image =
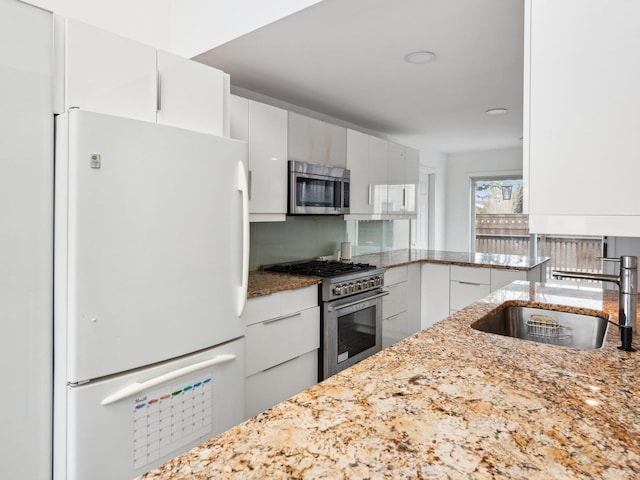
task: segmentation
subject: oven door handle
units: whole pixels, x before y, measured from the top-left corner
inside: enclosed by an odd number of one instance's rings
[[[338,311],[364,302],[389,295],[391,293],[388,291],[383,291],[383,292],[360,300],[344,304],[337,306],[328,306],[328,312]]]

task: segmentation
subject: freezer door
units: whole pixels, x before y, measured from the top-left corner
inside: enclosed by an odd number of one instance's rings
[[[243,162],[247,154],[246,143],[172,127],[78,110],[73,110],[57,118],[56,177],[56,334],[66,352],[66,377],[70,383],[97,378],[184,355],[242,336],[244,332],[239,316],[246,294],[248,231],[245,180]]]
[[[159,366],[78,387],[69,387],[67,393],[67,437],[64,445],[55,444],[55,480],[129,480],[178,455],[243,421],[244,399],[244,338],[224,345]]]

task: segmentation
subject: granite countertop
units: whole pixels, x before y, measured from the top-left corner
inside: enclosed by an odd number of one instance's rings
[[[141,477],[147,480],[238,479],[384,479],[442,478],[569,479],[579,478],[624,479],[640,478],[640,409],[636,406],[640,393],[640,353],[618,351],[619,337],[616,327],[610,327],[602,350],[575,350],[484,333],[471,329],[469,325],[504,302],[519,304],[561,304],[565,310],[607,311],[617,321],[617,293],[584,287],[537,284],[517,281],[426,329],[398,343],[199,446]]]
[[[316,277],[310,277],[262,271],[249,271],[247,298],[251,298],[266,295],[272,294],[277,292],[301,288],[321,283],[321,279]]]
[[[353,261],[359,263],[368,263],[380,267],[389,268],[419,262],[441,263],[466,266],[498,268],[528,271],[548,261],[549,257],[529,257],[510,255],[472,253],[429,250],[405,249],[382,253],[354,256]],[[251,298],[283,291],[295,289],[321,283],[321,278],[300,276],[256,270],[249,272],[248,292],[246,297]]]
[[[550,257],[531,257],[512,255],[480,253],[458,252],[437,250],[403,249],[388,252],[354,256],[353,261],[361,263],[369,263],[388,268],[419,262],[448,264],[465,266],[520,270],[528,271],[548,261]]]

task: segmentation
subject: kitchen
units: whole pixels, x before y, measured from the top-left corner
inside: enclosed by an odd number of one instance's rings
[[[529,136],[525,134],[524,141],[525,164],[522,168],[522,149],[520,153],[519,166],[517,160],[519,150],[517,146],[499,152],[504,161],[488,158],[490,155],[485,152],[476,154],[470,153],[451,154],[445,161],[445,156],[427,148],[421,148],[421,162],[426,162],[435,172],[436,211],[433,219],[434,225],[432,232],[435,241],[431,244],[432,248],[444,250],[464,251],[468,249],[468,235],[463,232],[468,229],[466,208],[458,203],[468,196],[466,192],[460,195],[460,189],[464,190],[466,187],[448,173],[460,171],[462,178],[470,171],[481,171],[484,158],[487,163],[500,164],[502,170],[523,169],[525,175],[530,174],[529,213],[537,216],[532,220],[539,223],[534,227],[540,232],[549,231],[558,233],[564,227],[569,229],[569,233],[591,233],[614,236],[616,241],[615,249],[610,254],[619,255],[636,253],[638,249],[635,238],[640,235],[635,223],[636,216],[632,206],[638,203],[629,200],[622,202],[603,190],[602,185],[609,185],[624,195],[624,200],[634,194],[633,184],[626,184],[632,181],[633,175],[618,177],[618,169],[614,168],[604,172],[598,169],[597,182],[594,186],[589,178],[579,178],[586,182],[589,199],[585,199],[585,193],[580,188],[580,183],[576,181],[567,181],[568,177],[574,179],[578,172],[586,174],[591,170],[582,163],[577,166],[572,164],[569,159],[579,157],[584,162],[604,158],[611,158],[610,165],[616,158],[626,168],[633,168],[628,156],[633,151],[629,143],[634,137],[626,128],[632,129],[635,119],[627,112],[633,111],[633,96],[624,96],[631,88],[625,89],[623,84],[613,93],[623,96],[624,102],[611,102],[621,108],[613,112],[621,115],[622,120],[603,115],[597,119],[600,142],[586,143],[579,132],[571,132],[564,138],[554,137],[554,145],[549,145],[539,141],[550,134],[540,126],[548,125],[552,131],[559,131],[559,127],[552,120],[559,122],[566,118],[571,119],[572,108],[586,108],[582,97],[573,100],[574,104],[566,101],[573,96],[567,94],[567,90],[563,91],[562,104],[564,108],[560,111],[554,110],[550,112],[544,109],[533,113],[543,116],[525,115],[525,121],[530,118],[533,123]],[[289,220],[276,225],[252,223],[251,230],[252,236],[251,241],[266,237],[274,246],[278,241],[286,241],[280,248],[281,253],[299,247],[294,240],[296,236],[304,232],[309,245],[313,245],[326,231],[328,239],[335,239],[331,245],[323,245],[321,253],[300,251],[300,254],[308,257],[320,254],[326,255],[334,252],[338,246],[339,241],[346,240],[346,230],[338,230],[340,235],[331,235],[338,228],[348,228],[344,226],[341,227],[331,219],[319,220],[295,219],[291,225]],[[544,158],[553,158],[556,164],[561,163],[556,156],[560,151],[562,160],[569,171],[558,175],[557,185],[548,173],[548,166],[541,165],[541,170],[535,170],[532,162],[528,169],[529,155],[533,159],[538,159],[540,154],[538,149],[542,149]],[[587,68],[588,62],[584,61],[585,56],[591,54],[583,48],[575,45],[567,45],[567,49],[576,55],[576,62],[571,66],[581,72],[580,68]],[[589,97],[592,101],[592,108],[600,107],[606,112],[606,105],[597,104],[598,98],[593,98],[594,85],[603,80],[599,78],[593,78],[594,84],[585,83],[581,93],[589,92]],[[607,58],[609,68],[619,64],[627,64],[618,57],[609,57],[603,54],[597,58]],[[255,256],[249,261],[253,266],[264,262],[252,243],[251,255]],[[3,366],[3,376],[14,384],[20,384],[20,376],[5,371]],[[546,194],[547,190],[555,195],[566,194],[572,195],[578,202],[569,202],[565,196],[558,198]],[[561,60],[551,56],[533,57],[561,63],[567,58],[566,53]],[[39,346],[27,343],[44,355],[49,347],[45,343]],[[382,228],[389,223],[385,220],[373,220],[364,223],[378,225]],[[625,129],[612,133],[610,124],[624,125]],[[408,227],[403,229],[399,237],[393,236],[394,239],[411,236],[402,232],[411,231]],[[38,190],[41,194],[49,188],[45,180],[42,188]],[[475,163],[474,167],[457,167],[465,163]],[[587,9],[581,8],[585,16],[594,13]],[[569,92],[576,86],[572,84],[564,86]],[[582,144],[579,154],[573,152],[578,147],[577,143]],[[274,262],[285,261],[291,259],[279,257]],[[547,77],[542,78],[530,77],[543,83]],[[564,122],[569,123],[579,129],[579,122]],[[411,220],[400,220],[393,222],[402,224],[403,221],[410,224]],[[545,64],[545,68],[558,68],[555,63],[550,66]],[[29,337],[27,332],[20,330],[20,335]],[[567,206],[567,212],[560,209],[559,205]],[[10,190],[14,196],[22,192]],[[571,75],[567,75],[567,82],[571,81]],[[633,75],[624,78],[632,81]],[[8,360],[2,363],[7,366],[10,361]],[[621,80],[616,79],[616,85],[620,84]],[[536,185],[544,191],[534,189]],[[489,166],[487,170],[498,169]],[[46,252],[46,245],[40,247]],[[544,117],[545,114],[551,115],[551,118]],[[595,134],[588,138],[596,139]],[[558,13],[560,21],[564,18]],[[613,144],[617,149],[612,152]],[[590,25],[585,19],[584,25]],[[582,142],[575,142],[578,137]],[[413,145],[408,140],[406,145]],[[530,143],[537,138],[538,142]],[[605,48],[599,44],[597,48]],[[580,118],[586,118],[585,113]],[[607,131],[607,136],[601,133]],[[594,205],[594,200],[600,203]],[[46,231],[41,237],[46,237]],[[589,78],[595,77],[590,73]],[[632,8],[628,4],[625,8]],[[541,128],[540,132],[534,128]],[[591,211],[595,215],[588,215]],[[262,251],[269,250],[262,247]],[[285,229],[284,236],[281,230]],[[632,18],[633,14],[626,17]],[[450,198],[456,199],[450,202]],[[360,220],[348,220],[354,222]],[[447,164],[452,160],[451,165]]]

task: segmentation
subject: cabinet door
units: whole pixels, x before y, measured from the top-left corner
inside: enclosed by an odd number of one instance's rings
[[[388,185],[388,206],[387,213],[392,215],[397,214],[403,214],[405,211],[404,183],[405,185],[405,170],[404,147],[396,143],[389,142],[387,171]]]
[[[63,113],[70,108],[75,107],[90,111],[154,122],[156,121],[157,80],[156,59],[156,49],[154,48],[80,22],[56,16],[56,69],[62,69],[56,72],[56,113]]]
[[[346,128],[295,113],[289,112],[289,133],[288,144],[290,160],[302,161],[342,167],[346,167]]]
[[[347,167],[351,173],[350,196],[350,215],[369,214],[373,213],[372,202],[372,193],[370,180],[369,157],[369,146],[370,136],[360,132],[348,129],[347,132]]]
[[[421,274],[421,328],[425,328],[448,316],[449,312],[450,272],[450,266],[445,264],[436,264],[426,263],[422,265]]]
[[[421,330],[421,314],[420,310],[421,294],[421,264],[416,263],[408,266],[407,293],[407,335],[410,335]]]
[[[245,417],[250,418],[262,412],[300,392],[316,384],[318,372],[318,354],[315,350],[250,376],[246,380],[246,396]]]
[[[223,72],[203,64],[163,51],[158,51],[157,63],[158,67],[159,89],[157,120],[159,123],[221,136],[223,135],[224,117],[224,99],[225,93]]]
[[[525,172],[528,176],[530,231],[538,233],[554,233],[640,236],[640,191],[637,187],[640,165],[638,161],[637,133],[640,129],[638,84],[640,67],[635,59],[640,48],[637,21],[640,16],[640,2],[625,0],[595,0],[588,2],[577,0],[529,0],[529,36],[526,40],[530,59],[524,64],[529,67],[530,84],[525,86],[525,99],[529,100],[528,116],[525,108]]]
[[[387,170],[389,150],[389,142],[381,138],[370,136],[369,141],[369,178],[370,188],[372,192],[373,214],[379,216],[387,213],[388,197],[388,174]]]
[[[417,199],[419,179],[420,154],[418,150],[409,147],[405,147],[405,164],[404,195],[404,212],[408,215],[415,215],[417,212]]]
[[[4,479],[48,480],[52,478],[52,372],[53,344],[53,159],[52,64],[52,14],[22,2],[2,0],[0,4],[0,74],[1,96],[0,123],[2,130],[0,137],[0,218],[2,222],[0,238],[0,322],[2,326],[0,374],[4,385],[11,388],[11,394],[5,394],[0,401],[0,423],[3,437],[0,450],[0,477]]]
[[[492,292],[509,284],[514,281],[519,280],[527,280],[527,272],[525,271],[512,270],[498,269],[491,269],[491,290]]]
[[[261,103],[249,100],[248,110],[249,116],[249,161],[250,183],[250,213],[255,214],[282,215],[282,221],[287,211],[287,180],[288,176],[287,161],[287,114],[285,110]]]

